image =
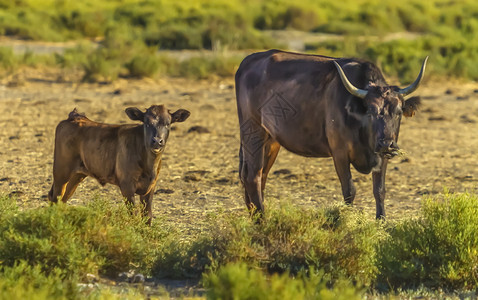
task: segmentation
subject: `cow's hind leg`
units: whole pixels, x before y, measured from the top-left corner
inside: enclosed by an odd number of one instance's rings
[[[262,213],[264,210],[262,196],[262,175],[264,164],[264,155],[266,142],[269,137],[267,133],[260,125],[251,122],[250,126],[247,131],[241,133],[241,139],[242,143],[241,147],[242,151],[242,167],[240,173],[240,177],[245,189],[245,200],[251,213],[251,214]]]
[[[245,188],[245,184],[244,177],[247,172],[246,164],[244,164],[244,152],[243,147],[241,142],[239,153],[239,177],[244,187],[244,200],[247,207],[249,211],[253,211],[254,207],[251,201],[246,189]]]
[[[277,157],[278,153],[280,149],[280,144],[276,141],[271,138],[270,137],[265,144],[264,149],[264,164],[262,172],[261,190],[262,194],[262,198],[264,201],[264,191],[267,179],[269,172]]]

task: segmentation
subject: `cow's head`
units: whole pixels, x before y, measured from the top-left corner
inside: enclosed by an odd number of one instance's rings
[[[183,122],[190,116],[190,112],[184,109],[180,109],[173,113],[168,110],[162,105],[153,105],[144,112],[135,107],[127,108],[125,111],[130,119],[143,122],[144,134],[144,141],[146,149],[148,149],[154,154],[162,153],[165,147],[170,131],[170,125],[175,122]]]
[[[366,89],[360,89],[351,84],[344,72],[338,63],[334,61],[342,81],[347,90],[353,95],[361,99],[365,108],[365,113],[359,113],[350,111],[349,106],[345,107],[350,115],[360,120],[367,131],[370,138],[370,143],[376,153],[388,158],[392,157],[398,154],[399,149],[397,142],[401,118],[403,116],[409,117],[414,115],[420,104],[420,97],[413,97],[407,100],[403,98],[417,89],[423,77],[428,56],[424,61],[420,72],[416,80],[408,87],[401,89],[395,86],[380,86],[370,83]]]

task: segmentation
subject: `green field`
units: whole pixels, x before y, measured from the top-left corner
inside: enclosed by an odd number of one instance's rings
[[[214,299],[345,299],[411,297],[447,298],[476,297],[478,286],[478,196],[474,194],[454,194],[445,192],[424,201],[416,217],[384,222],[372,220],[357,209],[344,206],[328,206],[312,210],[284,203],[271,203],[261,224],[247,217],[247,212],[218,211],[209,215],[204,227],[181,230],[191,224],[172,224],[160,211],[150,228],[137,216],[131,216],[123,205],[112,204],[110,199],[90,199],[85,206],[62,205],[26,209],[18,199],[0,194],[0,299],[132,299],[180,297],[194,297]],[[23,69],[62,69],[62,80],[109,83],[119,78],[172,77],[207,80],[223,77],[231,79],[246,54],[271,48],[287,49],[289,40],[273,38],[277,32],[287,35],[298,32],[314,38],[304,43],[304,51],[324,55],[361,57],[377,63],[388,78],[407,84],[414,79],[425,56],[430,56],[426,78],[478,80],[478,2],[469,0],[458,1],[386,0],[306,0],[302,1],[282,0],[257,1],[219,0],[202,1],[130,0],[0,0],[0,32],[2,39],[61,43],[74,40],[73,46],[59,53],[40,54],[32,50],[17,54],[9,45],[0,47],[0,77],[11,78]],[[192,290],[171,291],[156,285],[161,279],[192,280],[197,283]],[[146,283],[129,283],[136,273],[146,276]],[[195,54],[187,58],[174,55],[185,49]],[[133,274],[123,281],[120,273]]]
[[[351,0],[343,1],[292,1],[288,0],[270,1],[227,1],[223,0],[201,1],[172,1],[132,0],[115,1],[21,0],[2,0],[0,4],[0,34],[26,39],[48,41],[60,41],[90,39],[104,40],[99,49],[78,48],[76,52],[81,52],[87,61],[81,61],[81,57],[69,62],[85,72],[84,80],[114,80],[117,76],[136,77],[162,75],[206,78],[213,73],[222,76],[231,76],[243,56],[233,56],[224,68],[223,58],[219,57],[219,62],[206,62],[198,66],[198,61],[183,62],[183,70],[177,71],[178,62],[168,57],[159,57],[154,53],[158,49],[211,49],[221,51],[232,51],[240,49],[256,50],[272,48],[284,48],[288,44],[270,37],[269,30],[298,30],[313,33],[340,34],[344,39],[305,44],[309,52],[338,56],[355,56],[369,59],[379,64],[387,75],[398,77],[402,82],[413,80],[416,67],[426,55],[430,55],[430,74],[440,77],[455,77],[476,80],[478,76],[477,58],[478,8],[476,1],[405,0],[398,4],[394,1]],[[40,59],[41,63],[47,62],[64,67],[71,55],[62,55],[56,59]],[[0,54],[3,69],[13,66],[8,56]],[[386,38],[404,32],[416,34],[412,37]],[[117,47],[125,50],[118,54]]]
[[[188,234],[179,231],[175,225],[164,221],[160,215],[149,228],[140,218],[131,216],[123,205],[116,205],[106,200],[94,199],[85,206],[56,205],[44,208],[23,210],[10,197],[0,197],[0,293],[7,299],[36,295],[33,299],[114,299],[120,297],[169,296],[165,289],[146,290],[137,284],[122,290],[115,289],[117,277],[120,272],[131,272],[145,274],[146,278],[201,279],[199,286],[206,287],[206,296],[212,299],[357,299],[366,295],[406,295],[457,296],[478,287],[477,271],[478,257],[478,199],[475,195],[445,193],[439,197],[425,200],[419,213],[415,218],[392,222],[372,221],[358,211],[345,206],[331,206],[313,211],[283,203],[270,209],[261,224],[253,222],[243,214],[220,212],[209,215],[207,225]],[[95,278],[96,285],[85,287],[79,283],[91,282],[91,278]],[[202,296],[198,289],[189,296]]]

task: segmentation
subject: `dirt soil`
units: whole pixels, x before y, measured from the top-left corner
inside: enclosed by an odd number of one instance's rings
[[[237,119],[233,79],[193,81],[183,79],[129,80],[121,79],[111,84],[79,84],[69,80],[59,71],[27,70],[12,77],[5,77],[0,83],[0,193],[15,195],[22,207],[28,208],[48,205],[46,196],[51,186],[55,126],[75,107],[93,120],[108,123],[131,123],[124,111],[125,107],[136,106],[143,109],[153,104],[164,104],[172,110],[183,108],[191,110],[191,117],[184,123],[175,124],[167,145],[156,193],[153,200],[154,215],[176,223],[186,231],[204,221],[207,214],[222,211],[233,211],[246,214],[242,188],[238,178],[239,125]],[[478,192],[478,83],[461,84],[456,82],[434,83],[426,79],[416,94],[422,96],[424,106],[415,116],[402,121],[399,145],[406,152],[405,156],[393,158],[389,165],[387,176],[386,212],[390,219],[416,215],[422,198],[441,193],[446,188],[453,192]],[[317,159],[300,157],[282,149],[271,172],[265,194],[267,208],[271,202],[287,201],[312,209],[334,201],[342,201],[340,186],[331,159]],[[101,186],[93,179],[87,178],[79,187],[69,203],[73,205],[81,205],[97,196],[103,196],[121,204],[123,200],[118,188],[111,185]],[[372,192],[371,175],[362,175],[354,170],[353,174],[357,189],[355,207],[361,209],[373,219],[375,214],[375,203]]]

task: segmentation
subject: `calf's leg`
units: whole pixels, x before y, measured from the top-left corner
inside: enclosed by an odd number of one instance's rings
[[[125,180],[121,182],[119,186],[122,194],[125,199],[125,203],[129,210],[132,215],[134,213],[135,199],[134,201],[135,192],[135,188],[133,184],[132,185],[132,180]]]
[[[152,205],[153,191],[150,191],[149,193],[145,195],[141,195],[140,198],[142,212],[142,216],[144,217],[148,217],[146,221],[147,226],[148,225],[151,225],[152,219]]]
[[[61,166],[58,166],[58,164],[54,164],[53,177],[53,183],[51,189],[48,194],[48,198],[50,202],[55,203],[59,202],[58,201],[58,197],[59,197],[63,198],[67,184],[71,175],[71,170],[62,168]]]
[[[48,194],[48,200],[52,203],[57,203],[58,201],[58,196],[62,197],[62,196],[64,193],[67,183],[68,182],[63,182],[55,181],[55,179],[50,190]]]
[[[82,182],[85,177],[86,179],[86,175],[77,173],[73,175],[72,176],[66,186],[66,188],[64,192],[61,201],[62,199],[62,202],[66,203],[68,199],[72,196],[78,185]]]

